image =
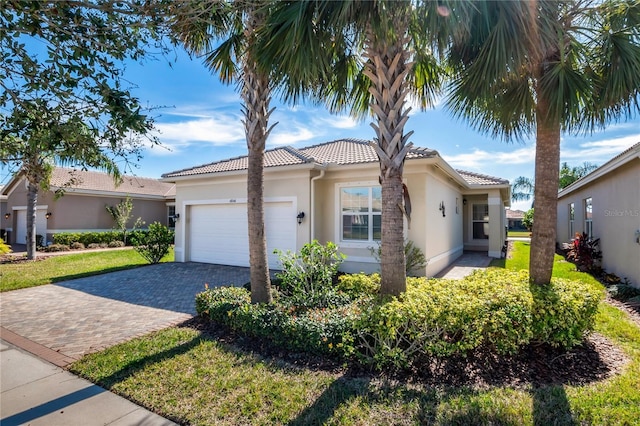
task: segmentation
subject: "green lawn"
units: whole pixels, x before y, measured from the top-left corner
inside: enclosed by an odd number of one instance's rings
[[[142,266],[147,264],[146,260],[132,248],[127,250],[97,251],[88,251],[65,255],[52,256],[44,260],[24,262],[9,263],[0,265],[0,292],[13,290],[47,284],[83,277]],[[173,261],[174,257],[172,249],[169,254],[163,258],[162,262]]]
[[[530,237],[531,233],[528,231],[508,231],[508,237]]]
[[[162,415],[184,424],[202,425],[273,424],[305,425],[311,424],[358,425],[383,424],[457,424],[462,425],[497,424],[507,425],[640,424],[638,409],[640,405],[640,329],[620,311],[603,302],[598,316],[596,330],[621,347],[631,360],[622,374],[604,381],[582,386],[563,385],[516,389],[501,386],[483,389],[432,387],[420,384],[354,377],[337,372],[298,368],[245,351],[189,328],[170,328],[85,357],[71,366],[71,370]],[[528,257],[528,244],[516,243],[514,257],[506,261],[505,267],[519,269]],[[556,258],[556,275],[589,279],[588,275],[570,271],[573,266]]]

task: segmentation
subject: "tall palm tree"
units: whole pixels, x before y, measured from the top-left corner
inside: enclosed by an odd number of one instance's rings
[[[512,197],[512,201],[526,201],[531,200],[535,191],[535,184],[533,180],[524,176],[520,176],[514,180],[511,186]]]
[[[589,131],[621,118],[629,118],[639,110],[640,66],[640,3],[634,0],[593,0],[571,1],[530,0],[522,2],[474,1],[475,10],[458,33],[451,51],[451,62],[455,69],[455,78],[448,104],[456,115],[467,118],[477,129],[512,140],[536,132],[535,191],[536,216],[532,236],[530,266],[532,283],[543,285],[550,282],[555,245],[561,132]]]
[[[250,262],[251,296],[252,303],[270,303],[272,299],[264,220],[264,190],[263,175],[264,153],[267,137],[275,124],[269,127],[269,117],[273,110],[269,108],[271,97],[271,81],[268,69],[259,67],[256,62],[257,30],[264,24],[266,10],[260,8],[268,2],[264,1],[239,1],[233,2],[186,0],[178,3],[170,3],[174,17],[173,28],[188,51],[203,57],[204,63],[213,71],[217,72],[221,80],[225,83],[239,82],[242,102],[243,121],[248,151],[247,194],[248,235]]]
[[[263,63],[277,63],[279,77],[286,82],[288,97],[295,99],[303,93],[310,93],[322,100],[334,111],[350,108],[355,116],[362,117],[369,113],[374,116],[373,126],[375,133],[372,144],[378,155],[380,166],[379,180],[382,188],[381,261],[381,293],[396,295],[406,290],[403,226],[403,168],[405,158],[412,145],[408,141],[413,132],[405,132],[405,126],[409,117],[408,97],[412,95],[422,108],[431,105],[442,84],[443,72],[436,59],[449,10],[437,2],[404,0],[400,1],[377,0],[373,1],[281,1],[269,10],[268,24],[264,27],[268,34],[262,39],[267,43],[260,48]]]

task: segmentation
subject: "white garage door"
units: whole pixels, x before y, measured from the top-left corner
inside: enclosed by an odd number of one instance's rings
[[[249,266],[248,226],[247,221],[247,205],[243,203],[239,204],[194,205],[190,207],[190,223],[187,239],[190,261],[239,266]],[[265,206],[265,226],[269,267],[276,269],[280,268],[277,256],[272,253],[274,249],[295,251],[296,235],[296,215],[292,202],[267,202]]]
[[[26,244],[27,224],[26,217],[27,219],[27,214],[26,210],[16,210],[16,241],[17,244]],[[44,237],[46,236],[47,228],[47,220],[45,215],[46,211],[39,208],[36,212],[36,234],[42,235]]]

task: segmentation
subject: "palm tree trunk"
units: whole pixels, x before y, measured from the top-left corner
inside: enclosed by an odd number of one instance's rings
[[[404,135],[404,126],[408,118],[409,109],[404,109],[405,99],[409,91],[405,80],[406,75],[410,69],[409,54],[406,47],[407,41],[405,37],[407,26],[406,20],[395,18],[393,27],[400,36],[391,41],[376,37],[374,32],[369,28],[366,55],[369,59],[365,73],[372,83],[370,92],[374,99],[371,106],[377,120],[372,126],[377,133],[373,144],[380,161],[380,181],[382,188],[381,258],[381,294],[398,295],[406,290],[406,273],[404,252],[403,201],[403,190],[402,181],[404,160],[411,145],[406,142],[413,132]]]
[[[265,143],[270,130],[268,127],[270,95],[269,79],[267,75],[260,73],[253,58],[247,53],[245,58],[242,93],[245,131],[248,149],[247,193],[248,200],[247,205],[249,253],[250,262],[251,296],[252,303],[272,303],[271,287],[268,263],[266,238],[264,222],[264,193],[263,170]],[[254,30],[260,24],[262,17],[257,15],[254,11],[250,11],[247,20],[246,30],[247,34],[247,43],[252,43]]]
[[[36,256],[36,235],[37,231],[36,226],[36,210],[39,185],[28,180],[28,191],[26,220],[27,230],[26,236],[27,260],[34,260]]]
[[[545,97],[541,90],[537,90],[536,127],[535,188],[534,197],[535,201],[534,218],[530,256],[530,278],[533,283],[539,285],[545,285],[549,283],[552,275],[555,250],[557,218],[557,199],[559,179],[560,151],[560,126],[558,122],[548,116],[549,102]]]

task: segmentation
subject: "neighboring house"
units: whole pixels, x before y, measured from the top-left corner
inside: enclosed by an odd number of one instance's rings
[[[107,205],[114,206],[130,195],[133,202],[132,221],[139,217],[148,224],[158,221],[166,225],[171,225],[169,216],[174,215],[175,185],[155,179],[126,176],[120,185],[116,186],[113,177],[105,173],[56,167],[53,172],[49,191],[39,191],[36,209],[36,233],[45,236],[47,242],[52,242],[52,234],[66,232],[108,231],[114,228],[114,221],[106,209]],[[9,244],[26,244],[26,236],[27,184],[23,174],[19,173],[2,189],[2,194],[7,200],[6,210],[0,218],[3,227],[9,234]],[[64,195],[56,199],[54,191],[64,189]]]
[[[3,219],[8,211],[7,208],[7,196],[3,194],[3,186],[0,186],[0,239],[6,240],[6,232],[5,225]]]
[[[526,230],[526,228],[522,223],[525,212],[520,210],[516,210],[506,209],[506,216],[508,223],[508,230]]]
[[[381,233],[381,189],[378,178],[380,173],[377,155],[367,141],[343,139],[304,148],[281,147],[265,151],[264,186],[265,223],[270,268],[280,268],[274,249],[297,251],[307,242],[316,239],[323,243],[334,240],[348,257],[342,268],[346,272],[373,272],[379,268],[369,249],[378,245]],[[494,257],[500,257],[505,238],[506,219],[504,207],[509,205],[510,191],[509,181],[469,172],[456,171],[444,161],[436,151],[424,148],[414,148],[408,153],[404,168],[404,180],[411,197],[412,210],[410,227],[405,221],[405,238],[413,241],[425,254],[428,264],[421,274],[434,275],[467,250],[483,251]],[[247,157],[243,156],[164,174],[163,180],[176,183],[176,212],[179,216],[176,225],[176,261],[191,261],[245,266],[249,264],[246,205]]]
[[[640,286],[640,144],[639,142],[592,172],[573,183],[558,193],[557,243],[570,242],[576,234],[585,232],[594,239],[599,238],[603,256],[602,265],[606,271],[628,279],[636,286]]]

